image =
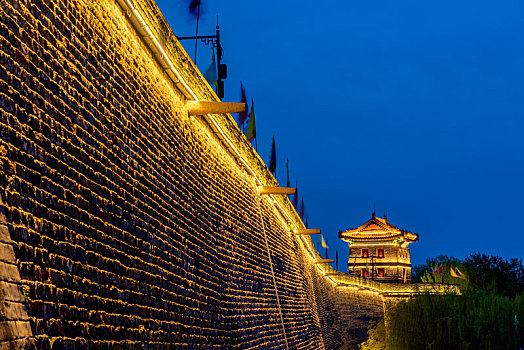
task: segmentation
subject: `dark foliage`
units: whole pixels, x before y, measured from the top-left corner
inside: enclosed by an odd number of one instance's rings
[[[431,259],[427,259],[426,264],[415,266],[412,272],[413,280],[420,282],[454,283],[460,284],[462,295],[434,295],[426,294],[418,295],[387,308],[385,314],[387,325],[383,321],[370,327],[368,341],[361,345],[361,349],[516,349],[524,346],[522,334],[524,328],[517,321],[524,321],[524,267],[521,259],[506,260],[500,257],[477,253],[469,256],[463,261],[444,255]],[[466,275],[464,279],[450,277],[450,266],[457,267]],[[432,273],[432,267],[443,264],[443,274]]]
[[[368,331],[370,336],[367,342],[361,345],[361,349],[465,349],[518,349],[523,345],[521,335],[524,330],[520,325],[515,325],[515,315],[520,321],[524,316],[524,299],[522,295],[512,299],[486,291],[478,290],[468,292],[463,295],[440,295],[422,294],[400,303],[386,310],[387,330],[379,324]]]
[[[514,259],[506,260],[500,257],[477,253],[468,256],[464,261],[463,264],[467,271],[468,278],[471,288],[488,290],[501,295],[512,297],[524,292],[524,267],[522,263],[522,259]]]

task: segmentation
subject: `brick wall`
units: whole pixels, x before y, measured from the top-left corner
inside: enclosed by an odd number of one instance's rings
[[[112,0],[5,0],[0,2],[0,193],[6,218],[0,224],[2,259],[0,290],[4,298],[0,315],[0,347],[75,348],[170,346],[177,349],[208,348],[285,348],[287,342],[290,349],[327,349],[350,348],[363,339],[362,329],[370,318],[379,317],[383,306],[377,293],[335,287],[314,264],[306,240],[290,233],[288,218],[301,225],[287,198],[278,198],[286,217],[270,198],[258,196],[254,177],[203,118],[188,117],[183,108],[184,94],[169,78],[118,4]],[[199,99],[217,99],[175,39],[153,2],[141,1],[135,4],[145,17]],[[275,185],[275,181],[228,115],[214,116],[239,153],[266,185]],[[15,311],[7,312],[6,305],[16,304]]]

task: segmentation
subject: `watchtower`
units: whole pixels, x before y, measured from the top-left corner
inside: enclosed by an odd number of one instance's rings
[[[383,282],[401,282],[406,283],[411,281],[411,266],[410,259],[409,244],[418,241],[419,235],[400,229],[388,222],[385,214],[383,219],[376,216],[374,211],[371,219],[357,228],[339,232],[339,238],[349,243],[349,256],[348,265],[350,274],[353,274]]]

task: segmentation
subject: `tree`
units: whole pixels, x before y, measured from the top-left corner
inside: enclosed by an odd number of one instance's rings
[[[502,257],[476,253],[469,256],[465,259],[463,264],[466,270],[472,288],[479,289],[488,290],[501,295],[512,297],[524,292],[524,267],[521,259],[513,258],[505,261]]]
[[[449,294],[445,295],[420,294],[385,309],[386,329],[383,321],[373,326],[369,331],[369,340],[361,345],[361,349],[505,349],[520,348],[523,344],[522,337],[524,321],[524,267],[521,259],[504,259],[498,256],[475,253],[462,260],[443,255],[425,260],[427,263],[413,267],[413,281],[429,283],[448,283],[459,284],[462,295]],[[461,270],[465,278],[455,278],[450,275],[450,265]],[[443,275],[431,272],[436,265],[443,266]]]
[[[483,290],[470,290],[463,295],[447,294],[448,295],[420,294],[400,302],[394,307],[384,309],[387,322],[387,330],[382,321],[369,330],[369,339],[361,345],[361,349],[369,350],[374,349],[388,349],[392,350],[415,349],[487,349],[512,349],[522,347],[522,341],[519,337],[524,327],[514,325],[515,316],[520,320],[524,320],[524,294],[512,299]]]
[[[386,339],[385,324],[384,320],[380,320],[377,324],[377,322],[373,320],[370,323],[368,331],[368,340],[365,342],[359,345],[360,350],[386,350]]]

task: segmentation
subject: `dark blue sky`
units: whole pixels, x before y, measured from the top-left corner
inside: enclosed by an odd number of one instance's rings
[[[390,223],[420,234],[420,241],[411,245],[412,263],[418,264],[433,256],[447,254],[462,258],[477,251],[509,257],[522,257],[524,234],[520,221],[524,215],[524,116],[524,1],[446,0],[429,2],[416,0],[385,1],[279,1],[201,0],[205,14],[201,17],[199,35],[214,34],[216,17],[219,13],[224,54],[223,62],[228,64],[225,101],[239,101],[239,80],[244,83],[248,97],[255,99],[259,153],[267,163],[273,134],[277,145],[277,180],[285,187],[285,159],[289,158],[292,182],[298,179],[300,192],[304,199],[310,227],[321,228],[330,245],[329,254],[332,258],[338,248],[341,269],[345,268],[348,253],[347,244],[338,240],[338,231],[357,226],[369,220],[374,204],[380,217],[386,209]],[[180,36],[194,35],[195,21],[187,10],[189,1],[157,0],[158,5],[175,33]],[[202,72],[211,62],[210,48],[199,43],[197,64]],[[193,58],[194,42],[185,42],[186,49]]]

